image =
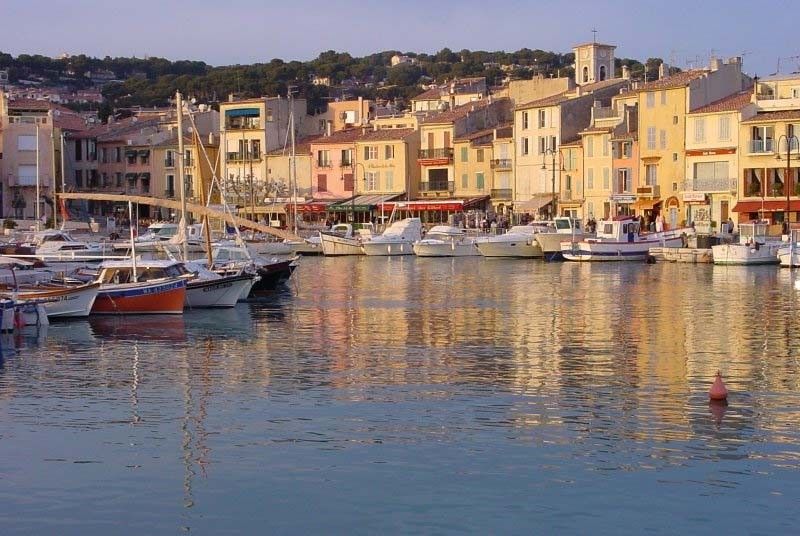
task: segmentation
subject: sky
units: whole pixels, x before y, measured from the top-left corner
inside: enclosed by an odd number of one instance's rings
[[[307,60],[330,48],[357,56],[385,50],[433,53],[445,47],[455,50],[516,50],[524,47],[568,53],[573,45],[593,40],[592,28],[597,30],[597,41],[617,45],[616,56],[640,59],[656,56],[682,68],[707,64],[711,54],[724,58],[742,56],[746,73],[765,76],[776,72],[779,57],[783,74],[800,70],[800,41],[796,27],[798,5],[788,0],[743,1],[739,0],[569,0],[457,0],[279,0],[193,0],[142,0],[123,2],[112,0],[0,0],[0,52],[57,55],[64,53],[97,56],[157,56],[172,59],[201,60],[213,65],[243,64],[268,61],[274,58]]]

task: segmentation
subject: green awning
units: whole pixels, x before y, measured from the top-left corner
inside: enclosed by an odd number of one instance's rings
[[[260,110],[257,108],[240,108],[238,109],[228,110],[227,109],[225,113],[226,117],[260,117]]]

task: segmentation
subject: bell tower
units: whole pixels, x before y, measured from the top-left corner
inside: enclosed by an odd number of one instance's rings
[[[614,51],[617,46],[602,44],[593,41],[593,42],[575,46],[573,49],[575,56],[575,81],[577,85],[583,85],[595,83],[614,78]]]

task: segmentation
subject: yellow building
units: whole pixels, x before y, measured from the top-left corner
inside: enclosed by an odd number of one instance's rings
[[[611,139],[613,127],[597,125],[585,130],[580,133],[583,149],[584,182],[587,218],[602,219],[608,219],[611,215],[612,175],[613,164],[612,160]]]
[[[419,131],[412,129],[386,129],[380,130],[366,129],[355,141],[355,195],[378,194],[399,196],[404,194],[407,199],[412,199],[416,196],[419,183],[419,167],[417,163],[419,144]]]
[[[642,85],[637,89],[638,97],[640,147],[640,185],[637,189],[637,206],[644,210],[651,209],[654,214],[661,212],[670,229],[685,223],[686,215],[685,205],[680,196],[686,177],[685,149],[686,117],[690,111],[740,91],[749,85],[749,78],[741,72],[741,59],[733,58],[726,63],[714,59],[709,69],[694,69],[669,76],[667,67],[662,64],[659,79]]]
[[[455,179],[454,192],[455,197],[474,197],[490,195],[492,179],[493,142],[495,129],[484,129],[456,138],[454,145],[454,175]]]
[[[492,158],[491,162],[492,180],[490,195],[494,211],[499,214],[509,215],[511,210],[514,197],[514,148],[513,125],[495,128],[492,143]]]
[[[587,221],[590,213],[594,213],[594,206],[587,207],[585,201],[585,176],[583,163],[584,159],[582,142],[580,138],[560,144],[560,148],[562,167],[562,179],[559,194],[559,210],[561,215],[569,216]]]

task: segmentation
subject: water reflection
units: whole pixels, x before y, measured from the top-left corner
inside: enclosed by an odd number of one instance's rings
[[[137,512],[139,533],[187,530],[210,523],[220,531],[258,531],[266,517],[277,532],[403,531],[385,520],[412,517],[422,527],[435,518],[444,532],[497,531],[490,520],[519,514],[504,497],[518,493],[540,509],[534,515],[573,532],[585,532],[612,510],[615,522],[633,522],[654,488],[669,497],[654,515],[678,515],[705,525],[701,496],[714,493],[717,507],[735,513],[742,499],[737,490],[759,488],[770,475],[760,519],[766,529],[798,497],[798,338],[796,272],[775,269],[677,265],[621,265],[488,261],[482,259],[308,258],[296,273],[296,286],[259,303],[218,311],[189,311],[182,317],[127,319],[105,318],[50,326],[47,336],[15,341],[0,370],[0,425],[2,474],[26,474],[18,492],[2,495],[21,528],[41,529],[44,498],[36,494],[41,489],[61,489],[62,509],[45,510],[44,518],[58,519],[70,510],[103,522],[123,516],[113,505],[88,511],[90,492],[78,483],[99,484],[130,497],[125,509]],[[40,474],[30,469],[45,459],[102,461],[102,470]],[[709,405],[706,391],[720,369],[731,392],[728,406]],[[587,517],[557,515],[578,501]],[[300,515],[311,501],[321,509],[317,517]],[[575,488],[607,490],[605,494],[576,494]],[[58,441],[42,442],[27,434],[55,437]],[[359,525],[347,524],[359,510]],[[609,509],[608,501],[631,508]]]

